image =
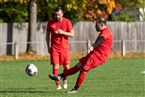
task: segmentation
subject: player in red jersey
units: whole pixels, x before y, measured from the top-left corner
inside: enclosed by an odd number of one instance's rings
[[[86,77],[86,73],[92,69],[96,67],[105,63],[108,57],[112,47],[112,36],[111,31],[107,28],[106,24],[106,20],[104,18],[100,18],[96,20],[96,24],[95,27],[98,32],[100,32],[100,33],[94,44],[91,47],[91,45],[88,47],[90,51],[90,52],[87,56],[83,57],[80,60],[79,58],[79,63],[78,63],[73,67],[63,73],[56,75],[49,75],[49,77],[53,80],[59,80],[64,77],[74,74],[79,71],[80,71],[79,75],[78,77],[74,88],[67,93],[77,93],[79,88],[82,84],[84,80]]]
[[[69,48],[68,37],[74,37],[74,31],[72,25],[72,24],[69,19],[63,17],[63,12],[61,8],[59,7],[55,9],[55,17],[48,21],[47,28],[46,40],[47,42],[48,51],[50,55],[51,63],[53,66],[53,74],[58,74],[59,72],[59,66],[62,65],[63,65],[64,69],[64,71],[70,68],[70,63]],[[63,79],[63,87],[66,88],[67,88],[67,79],[65,76]],[[61,89],[60,81],[55,81],[57,86],[57,90]]]

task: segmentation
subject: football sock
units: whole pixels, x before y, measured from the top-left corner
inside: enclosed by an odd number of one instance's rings
[[[63,81],[67,80],[67,77],[63,77]],[[65,69],[62,71],[65,72],[67,70]]]
[[[75,86],[74,89],[77,90],[80,88],[77,86]]]
[[[53,68],[53,74],[58,74],[59,72],[59,70],[55,68]],[[56,85],[59,86],[60,85],[60,81],[55,81]]]
[[[75,66],[67,70],[62,74],[61,75],[61,76],[66,77],[66,76],[74,74],[80,70],[79,66],[78,68],[77,65],[75,65]]]
[[[86,72],[80,72],[80,73],[77,79],[76,86],[79,87],[81,86],[83,82],[86,77]]]

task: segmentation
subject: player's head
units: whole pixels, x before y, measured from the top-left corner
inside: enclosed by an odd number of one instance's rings
[[[63,16],[63,11],[60,7],[56,7],[58,8],[55,8],[55,19],[58,21],[62,20]]]
[[[106,20],[103,18],[99,18],[97,19],[96,20],[95,26],[96,30],[96,31],[100,32],[102,30],[105,28],[106,28]]]

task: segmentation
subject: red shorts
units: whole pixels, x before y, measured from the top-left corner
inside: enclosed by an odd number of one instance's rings
[[[66,65],[70,64],[70,60],[69,51],[52,51],[50,55],[51,57],[50,56],[51,62],[51,64],[55,65],[56,64],[62,65]]]
[[[91,58],[88,54],[87,56],[82,58],[79,60],[82,64],[85,71],[88,71],[98,66],[103,64],[104,62],[97,58],[95,59]]]

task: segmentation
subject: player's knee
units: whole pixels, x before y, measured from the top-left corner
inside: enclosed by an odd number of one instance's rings
[[[87,73],[87,72],[83,67],[82,69],[81,67],[80,72]]]
[[[70,64],[62,66],[64,67],[64,70],[68,70],[70,68]]]
[[[59,64],[55,64],[54,66],[53,64],[53,68],[58,69],[59,68]]]
[[[83,65],[79,62],[77,65],[78,68],[81,68],[82,66]]]

